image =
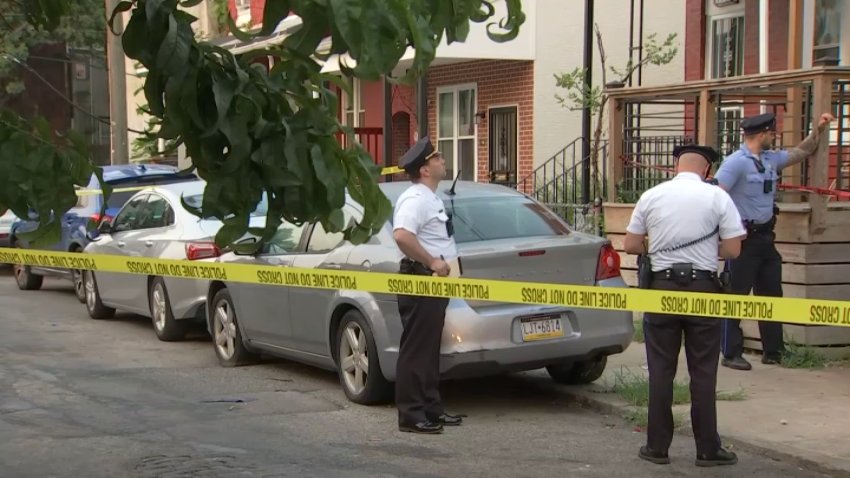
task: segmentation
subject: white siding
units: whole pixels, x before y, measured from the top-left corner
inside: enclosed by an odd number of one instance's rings
[[[581,111],[570,111],[560,106],[555,98],[555,93],[564,93],[563,89],[556,88],[553,74],[566,72],[583,65],[584,2],[579,0],[537,0],[536,31],[536,54],[534,84],[534,144],[535,166],[541,164],[581,134]],[[669,84],[684,81],[685,2],[681,0],[644,0],[644,37],[655,32],[662,41],[670,33],[677,33],[676,41],[680,51],[672,62],[664,66],[649,65],[643,69],[642,85]],[[623,69],[628,60],[630,0],[595,0],[594,21],[599,24],[606,52],[608,65]],[[600,60],[594,37],[593,64],[593,82],[598,85],[601,80]],[[637,46],[638,21],[635,25],[635,46]],[[641,0],[635,0],[635,9],[639,6]],[[592,135],[595,119],[590,126]],[[637,62],[637,52],[633,57]]]

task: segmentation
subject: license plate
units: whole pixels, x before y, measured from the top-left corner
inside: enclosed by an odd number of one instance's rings
[[[565,334],[560,316],[544,316],[540,317],[531,317],[521,319],[521,326],[523,341],[529,341],[540,340],[563,337]]]

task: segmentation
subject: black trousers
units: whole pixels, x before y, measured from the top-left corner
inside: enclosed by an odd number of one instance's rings
[[[757,296],[781,297],[783,293],[782,286],[782,257],[776,249],[774,241],[776,235],[772,232],[751,233],[743,242],[740,255],[736,259],[726,262],[731,272],[731,285],[732,293],[746,295],[752,293]],[[781,322],[758,321],[764,356],[779,356],[784,351],[783,330]],[[743,336],[739,319],[726,319],[723,324],[722,352],[725,357],[732,358],[741,356],[743,352]]]
[[[667,452],[671,444],[674,431],[674,423],[672,411],[673,387],[683,334],[690,382],[692,426],[698,454],[714,454],[721,445],[717,430],[716,391],[718,356],[720,350],[721,320],[701,317],[663,314],[646,313],[643,321],[649,376],[649,396],[647,444],[654,451]],[[713,280],[696,280],[685,286],[666,280],[654,280],[651,289],[704,292],[714,293],[720,291]]]
[[[398,305],[403,327],[396,369],[396,390],[395,394],[400,424],[411,425],[428,420],[434,420],[444,412],[441,402],[439,391],[440,373],[439,366],[441,342],[446,308],[450,299],[429,297],[398,295]]]

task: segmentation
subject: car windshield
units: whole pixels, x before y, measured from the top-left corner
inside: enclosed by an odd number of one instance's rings
[[[569,229],[556,215],[544,207],[524,197],[509,197],[472,198],[449,200],[444,201],[446,207],[452,214],[452,221],[455,233],[455,241],[459,243],[503,239],[546,236],[558,236],[570,234]]]
[[[202,204],[203,200],[203,193],[192,195],[182,197],[184,198],[185,203],[192,207],[196,208],[200,208]],[[260,201],[255,209],[251,214],[253,216],[266,216],[268,209],[268,204],[266,199],[266,195],[264,194],[261,201]]]

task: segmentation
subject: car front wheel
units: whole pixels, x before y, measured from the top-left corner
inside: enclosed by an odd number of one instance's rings
[[[553,380],[559,383],[574,385],[589,384],[600,378],[604,371],[607,364],[607,356],[601,356],[593,359],[566,364],[561,364],[551,365],[546,367],[547,371]]]
[[[348,399],[355,403],[367,405],[385,402],[389,399],[392,391],[391,384],[386,380],[381,371],[375,342],[369,324],[359,312],[351,310],[342,317],[336,337],[336,341],[338,356],[338,372],[343,389]]]

